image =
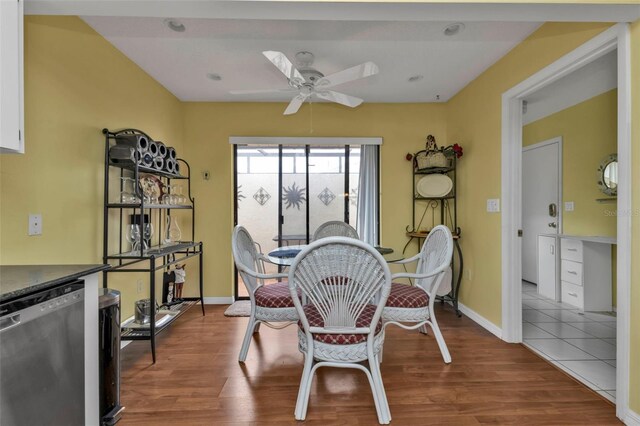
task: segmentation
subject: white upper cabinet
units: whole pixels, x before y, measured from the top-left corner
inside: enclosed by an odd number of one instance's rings
[[[23,95],[24,91],[23,74],[23,0],[0,0],[0,153],[24,153],[24,102]]]

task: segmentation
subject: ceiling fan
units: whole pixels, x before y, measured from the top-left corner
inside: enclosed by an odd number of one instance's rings
[[[295,57],[298,68],[294,67],[291,61],[282,52],[274,51],[263,51],[263,55],[287,77],[290,88],[284,89],[238,90],[229,91],[233,94],[239,95],[252,94],[279,93],[297,93],[290,102],[283,115],[290,115],[296,113],[304,102],[312,96],[354,108],[360,105],[363,101],[362,99],[328,89],[342,84],[377,74],[379,70],[377,65],[372,62],[366,62],[361,64],[327,76],[312,67],[314,55],[305,51],[297,53]]]

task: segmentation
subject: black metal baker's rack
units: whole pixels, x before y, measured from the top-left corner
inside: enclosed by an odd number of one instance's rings
[[[153,364],[156,360],[156,335],[163,331],[187,310],[199,302],[205,316],[203,294],[203,243],[195,241],[195,200],[191,194],[191,184],[190,165],[184,160],[179,158],[175,160],[182,165],[187,174],[171,173],[142,165],[138,162],[116,163],[110,160],[109,150],[115,144],[118,137],[140,135],[152,140],[146,133],[136,129],[125,129],[113,132],[105,128],[102,132],[105,136],[104,178],[103,263],[111,264],[111,268],[103,272],[103,287],[107,289],[109,273],[149,273],[149,292],[152,305],[149,327],[135,329],[123,328],[121,335],[122,340],[150,340]],[[199,258],[199,297],[183,297],[183,302],[170,307],[172,314],[168,320],[160,326],[156,326],[156,313],[154,308],[156,299],[156,272],[162,270],[196,256]],[[187,205],[146,204],[139,183],[140,174],[146,174],[156,176],[168,185],[173,180],[184,180],[187,184]],[[138,218],[140,227],[144,229],[146,212],[151,223],[152,219],[151,211],[157,211],[157,245],[144,249],[144,234],[140,231],[139,252],[124,250],[123,239],[125,212],[131,212],[132,216]],[[191,240],[174,243],[170,245],[162,244],[163,229],[167,216],[171,217],[171,211],[177,209],[191,209]],[[134,180],[134,190],[139,202],[133,203],[110,202],[110,177],[114,170],[119,170],[119,178],[130,177]],[[118,243],[117,252],[113,254],[114,248],[110,247],[110,210],[118,210],[119,218],[116,226],[118,230]],[[119,192],[123,192],[123,182],[120,178]]]
[[[452,259],[452,287],[448,295],[436,297],[443,303],[450,302],[459,318],[461,314],[458,305],[459,292],[463,274],[463,256],[459,241],[461,237],[461,230],[457,222],[457,178],[456,174],[457,158],[453,152],[445,153],[448,164],[444,167],[431,167],[422,169],[418,168],[417,156],[422,155],[427,155],[427,150],[417,152],[413,156],[412,189],[412,226],[407,226],[406,233],[408,240],[403,249],[403,255],[412,241],[416,240],[420,249],[429,232],[420,230],[425,215],[429,209],[439,209],[440,224],[447,225],[452,232],[458,259],[457,274],[455,266],[456,260],[454,255]],[[447,195],[435,197],[426,197],[419,194],[417,190],[418,181],[425,175],[441,174],[449,177],[453,184],[451,192]],[[420,202],[424,210],[416,208]]]

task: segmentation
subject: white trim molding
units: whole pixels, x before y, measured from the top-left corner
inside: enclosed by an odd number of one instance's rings
[[[458,307],[461,312],[470,319],[497,337],[502,339],[502,329],[497,325],[487,319],[462,303],[458,303]]]
[[[205,297],[203,298],[205,306],[206,305],[229,305],[233,303],[235,299],[231,296],[227,297]]]
[[[621,419],[627,419],[630,414],[629,403],[630,307],[631,255],[631,86],[630,45],[628,24],[622,23],[611,27],[502,94],[502,201],[504,208],[502,218],[502,339],[508,342],[522,342],[521,277],[521,242],[517,233],[521,226],[522,202],[521,198],[522,166],[522,100],[535,91],[563,77],[613,50],[617,49],[618,86],[617,119],[619,172],[617,238],[618,251],[617,266],[617,322],[616,415]]]
[[[320,146],[333,146],[356,145],[382,145],[383,141],[382,137],[280,137],[276,136],[270,137],[253,137],[229,136],[229,143],[233,145],[274,145],[297,146],[311,145]]]
[[[640,426],[640,414],[639,414],[634,411],[630,409],[628,409],[624,418],[621,418],[625,424],[625,425],[630,426]]]

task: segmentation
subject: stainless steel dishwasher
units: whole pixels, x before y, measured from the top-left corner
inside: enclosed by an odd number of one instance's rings
[[[18,425],[81,425],[85,424],[84,391],[84,282],[74,281],[0,305],[0,422],[1,426]]]

